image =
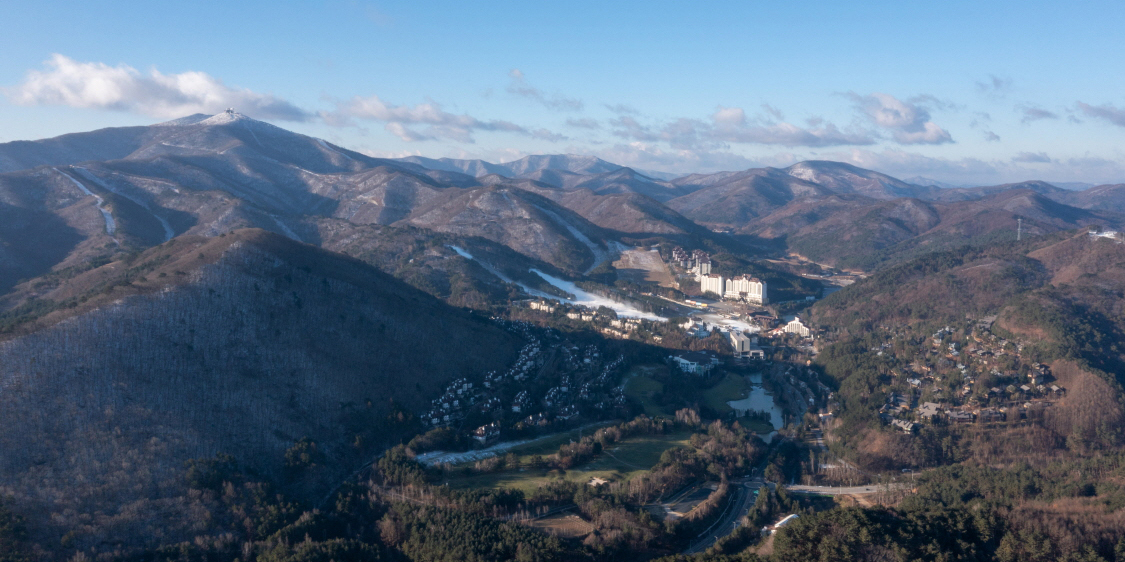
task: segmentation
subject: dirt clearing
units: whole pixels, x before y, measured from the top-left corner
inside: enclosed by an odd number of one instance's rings
[[[650,250],[642,248],[635,248],[621,251],[621,257],[613,263],[619,274],[636,283],[647,283],[656,284],[663,287],[676,288],[676,285],[669,270],[657,250]]]

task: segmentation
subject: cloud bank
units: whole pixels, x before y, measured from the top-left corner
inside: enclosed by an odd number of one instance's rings
[[[455,114],[444,110],[441,104],[432,101],[411,106],[390,104],[375,95],[365,97],[357,96],[343,102],[338,102],[336,110],[320,114],[327,124],[339,126],[353,125],[353,120],[365,120],[383,122],[386,130],[404,141],[410,142],[448,140],[464,143],[475,143],[473,132],[488,131],[513,133],[551,142],[566,140],[566,136],[542,128],[529,129],[506,120],[481,120],[466,114]]]
[[[79,62],[60,54],[55,54],[44,63],[45,69],[29,71],[21,83],[5,91],[11,101],[19,105],[52,105],[131,112],[157,118],[174,118],[196,113],[214,114],[231,107],[252,117],[286,121],[307,121],[314,115],[276,96],[226,86],[222,81],[202,72],[189,71],[178,74],[165,74],[153,69],[146,75],[127,65],[110,66],[103,63]]]
[[[750,120],[742,108],[720,106],[708,119],[678,118],[661,124],[647,125],[628,115],[622,115],[610,121],[614,135],[623,139],[649,143],[664,142],[674,149],[719,149],[731,144],[775,145],[789,147],[820,147],[873,144],[876,140],[871,134],[863,131],[843,131],[833,124],[815,120],[811,121],[808,127],[801,127],[787,122],[775,120],[772,115],[760,115]]]

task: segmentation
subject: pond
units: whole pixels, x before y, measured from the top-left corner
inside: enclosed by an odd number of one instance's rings
[[[770,422],[775,430],[784,427],[783,411],[775,402],[773,396],[762,386],[762,375],[758,373],[747,376],[750,388],[750,393],[746,398],[726,402],[730,407],[736,411],[736,415],[742,415],[751,410],[758,411],[765,411],[770,413]]]

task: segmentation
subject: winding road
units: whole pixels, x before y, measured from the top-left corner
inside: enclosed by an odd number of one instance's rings
[[[688,548],[682,554],[693,554],[702,552],[714,544],[719,538],[729,535],[738,527],[742,518],[752,509],[755,499],[753,491],[766,484],[759,478],[732,481],[731,485],[736,485],[735,493],[726,508],[714,524],[695,538]],[[883,492],[893,488],[907,488],[908,484],[890,484],[849,487],[812,486],[802,485],[786,485],[786,490],[793,493],[824,495],[863,495]],[[769,483],[771,489],[775,488],[777,484]]]

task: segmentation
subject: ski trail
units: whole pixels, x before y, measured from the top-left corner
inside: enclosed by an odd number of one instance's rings
[[[573,237],[586,246],[592,253],[594,258],[594,262],[583,274],[587,274],[612,256],[612,252],[607,251],[596,244],[589,238],[579,230],[561,217],[557,213],[536,205],[536,208],[547,215],[570,232]]]
[[[123,197],[140,206],[150,213],[155,219],[159,221],[164,231],[164,242],[166,242],[175,236],[174,230],[166,219],[154,212],[148,203],[116,189],[100,179],[87,169],[82,167],[75,166],[74,168],[86,179],[115,194]]]
[[[291,239],[300,242],[304,241],[293,231],[275,215],[269,215],[278,226],[282,230],[285,235]]]
[[[68,179],[85,194],[95,198],[98,210],[102,213],[105,223],[105,228],[108,235],[113,236],[116,230],[116,224],[109,210],[104,207],[104,199],[91,191],[79,181],[68,174],[61,171],[57,168],[51,168]]]
[[[530,295],[542,298],[556,299],[560,298],[532,288],[522,283],[514,281],[501,273],[489,264],[476,258],[460,247],[453,245],[447,246],[452,249],[460,256],[470,260],[475,261],[490,273],[507,283],[514,284],[518,286]]]
[[[587,307],[591,309],[596,309],[603,306],[613,309],[619,316],[639,318],[664,322],[667,318],[651,313],[640,310],[632,305],[614,300],[608,297],[588,292],[582,289],[572,282],[555,277],[534,268],[530,270],[551,285],[572,296],[572,298],[565,299],[568,303]],[[564,300],[554,296],[548,298],[560,301]]]
[[[325,141],[321,139],[316,139],[321,146],[325,149],[337,154],[349,160],[352,160],[352,158],[346,154],[340,151],[333,148]]]
[[[243,121],[244,127],[251,135],[257,143],[261,147],[265,148],[265,145],[263,145],[256,135],[247,122]]]

